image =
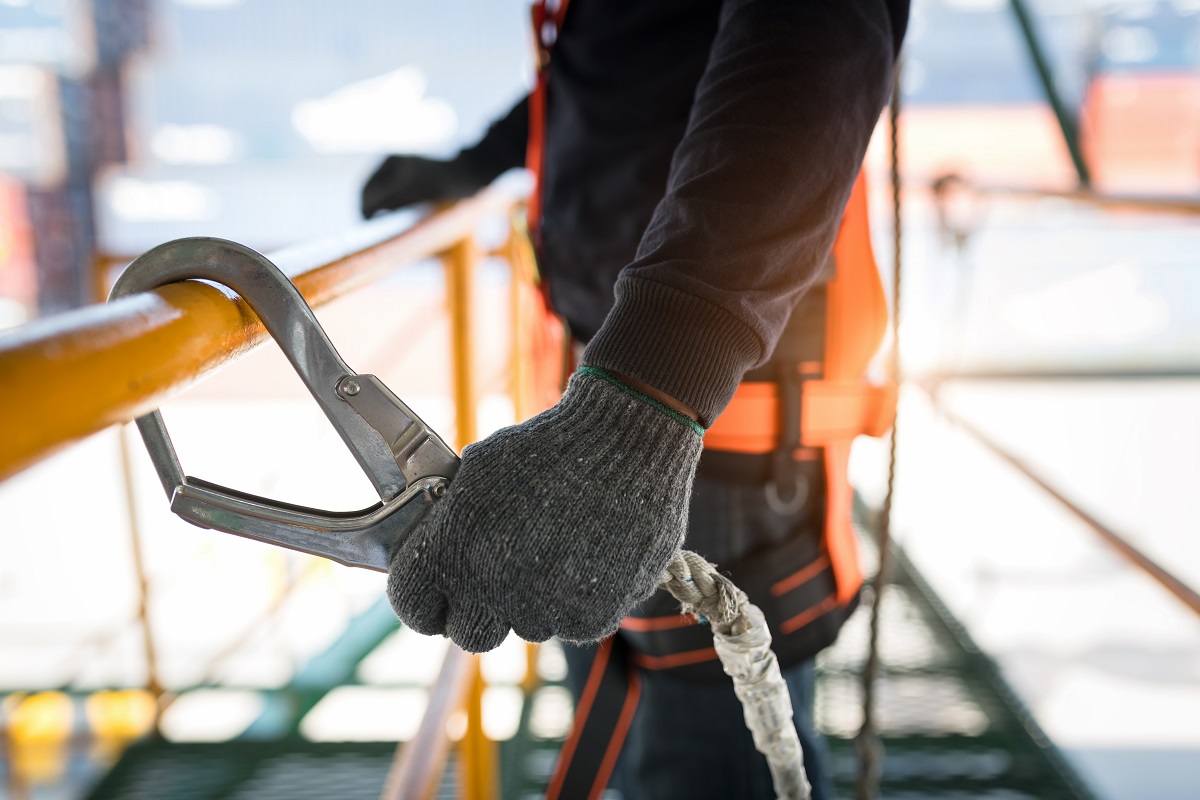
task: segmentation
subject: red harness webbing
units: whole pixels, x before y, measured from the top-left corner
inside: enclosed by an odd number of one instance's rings
[[[572,731],[564,744],[546,795],[546,800],[598,800],[606,788],[621,751],[640,697],[641,678],[636,669],[632,667],[627,653],[628,645],[615,635],[602,641],[599,645],[576,709]]]
[[[566,15],[569,0],[558,0],[554,2],[539,0],[531,8],[537,71],[536,82],[529,98],[529,133],[526,158],[526,168],[534,175],[534,187],[527,206],[527,224],[530,238],[536,246],[540,246],[540,223],[542,204],[542,176],[544,160],[546,102],[548,86],[550,56]]]

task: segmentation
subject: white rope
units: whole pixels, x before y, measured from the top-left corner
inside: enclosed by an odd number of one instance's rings
[[[774,653],[770,649],[771,637],[762,611],[750,602],[745,594],[700,555],[684,550],[674,559],[662,584],[683,606],[683,611],[708,622],[713,630],[715,648],[725,672],[733,678],[735,691],[743,707],[746,724],[752,734],[756,749],[766,756],[778,800],[809,800],[812,792],[803,766],[803,754],[794,723],[790,696]]]

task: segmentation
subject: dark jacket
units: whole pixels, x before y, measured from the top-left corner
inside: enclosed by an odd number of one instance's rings
[[[707,424],[725,407],[743,373],[768,359],[795,305],[818,278],[871,134],[889,93],[891,75],[908,16],[907,0],[572,0],[550,59],[539,261],[554,307],[589,346],[584,361],[645,382],[693,407]],[[524,101],[461,157],[494,174],[524,162],[528,120]]]

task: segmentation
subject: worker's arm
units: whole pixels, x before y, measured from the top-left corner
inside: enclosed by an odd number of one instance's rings
[[[744,371],[768,358],[795,304],[816,278],[829,251],[854,180],[889,91],[891,74],[907,14],[907,0],[726,0],[708,66],[699,85],[686,132],[675,153],[664,199],[657,207],[634,259],[616,283],[616,304],[584,354],[584,362],[623,374],[660,390],[698,412],[702,422],[709,425],[729,401]]]
[[[368,219],[381,211],[394,209],[420,202],[457,200],[474,194],[508,169],[524,166],[528,128],[528,100],[524,98],[502,118],[492,123],[482,140],[449,160],[430,159],[411,155],[390,155],[382,162],[365,184],[361,196],[361,210],[363,217]]]

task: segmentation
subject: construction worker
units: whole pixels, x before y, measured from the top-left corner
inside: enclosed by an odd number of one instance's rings
[[[533,7],[539,66],[537,87],[475,145],[447,162],[400,155],[387,158],[363,187],[363,215],[422,201],[467,197],[509,168],[527,164],[537,177],[529,222],[548,302],[585,348],[560,402],[545,412],[467,447],[449,493],[393,555],[387,593],[400,620],[422,634],[444,634],[470,652],[490,651],[512,631],[534,643],[556,636],[585,646],[567,648],[572,682],[581,700],[569,754],[583,751],[585,709],[612,718],[584,778],[564,757],[549,796],[598,796],[609,781],[627,797],[751,798],[773,796],[765,760],[754,751],[736,699],[706,651],[684,649],[669,631],[703,634],[699,626],[675,623],[654,590],[683,542],[726,569],[772,617],[770,594],[794,589],[800,609],[772,622],[816,798],[829,797],[828,776],[811,728],[812,659],[854,607],[861,579],[826,534],[828,489],[846,481],[780,421],[770,453],[706,446],[704,436],[745,382],[778,384],[776,408],[800,421],[792,382],[821,375],[830,302],[826,285],[837,269],[829,255],[875,124],[885,103],[908,14],[908,0],[558,0]],[[627,670],[622,699],[599,701],[600,670]]]

